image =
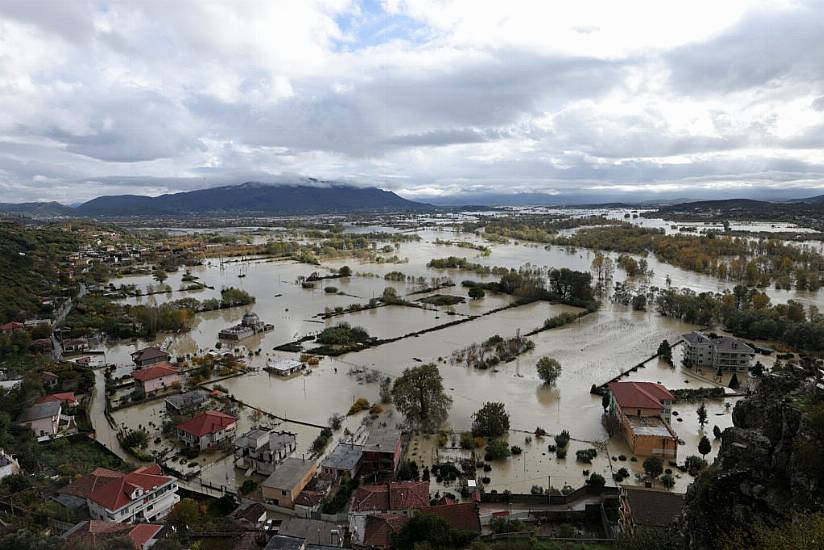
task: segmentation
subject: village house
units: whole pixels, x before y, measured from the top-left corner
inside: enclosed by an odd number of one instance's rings
[[[608,385],[610,396],[609,414],[615,419],[633,453],[642,456],[653,455],[673,460],[677,458],[678,437],[670,425],[672,406],[675,397],[660,384],[648,382],[615,382]]]
[[[317,467],[313,461],[302,458],[290,457],[285,459],[267,479],[261,484],[263,501],[285,508],[294,508],[294,503],[296,498],[306,486],[315,474]]]
[[[53,343],[51,338],[40,338],[31,341],[29,348],[32,352],[39,353],[43,353],[52,351],[53,347]]]
[[[8,322],[0,325],[0,333],[4,334],[8,334],[24,329],[24,324],[17,322]]]
[[[79,401],[73,392],[62,392],[46,395],[41,397],[35,402],[38,404],[46,403],[52,401],[56,401],[60,403],[65,407],[75,407],[79,405]]]
[[[332,522],[315,519],[308,519],[291,517],[284,520],[278,531],[278,535],[304,541],[299,548],[314,549],[343,547],[345,527]]]
[[[207,404],[209,397],[209,393],[201,389],[196,389],[188,392],[174,395],[168,397],[164,400],[166,412],[171,415],[179,415],[196,411],[202,408]]]
[[[673,522],[680,513],[684,503],[684,495],[665,490],[625,485],[620,486],[619,525],[622,531],[627,534],[632,535],[639,529],[652,528],[656,529],[665,527]]]
[[[49,389],[57,387],[59,383],[59,377],[54,373],[50,371],[43,371],[40,376],[43,387]]]
[[[89,350],[89,343],[87,339],[83,338],[78,338],[74,339],[69,339],[62,342],[62,348],[65,353],[80,353]]]
[[[755,352],[749,345],[735,338],[725,336],[712,338],[696,331],[682,335],[684,342],[683,362],[686,366],[711,368],[721,372],[745,372],[750,368]]]
[[[258,502],[247,503],[246,502],[239,505],[229,516],[230,520],[244,528],[253,529],[260,529],[265,523],[267,516],[267,511],[264,505]]]
[[[174,387],[179,387],[180,381],[178,371],[167,363],[158,363],[135,370],[132,374],[135,384],[147,394],[152,392],[165,390]]]
[[[360,486],[353,494],[349,515],[349,525],[353,546],[360,547],[382,546],[381,541],[403,525],[414,512],[430,506],[429,489],[429,481],[403,481]],[[396,519],[388,516],[403,516],[404,520]]]
[[[261,474],[268,475],[275,471],[277,465],[286,459],[296,448],[296,434],[289,432],[278,432],[261,429],[253,429],[234,440],[233,444],[234,458],[234,463],[236,467]]]
[[[144,367],[154,364],[168,362],[170,358],[170,354],[156,347],[148,347],[132,353],[131,356],[133,362],[139,367]]]
[[[59,431],[62,408],[60,401],[49,401],[44,403],[36,404],[23,410],[15,421],[20,425],[29,427],[37,437],[56,435]]]
[[[202,450],[216,447],[223,441],[232,439],[236,433],[237,423],[237,417],[217,411],[207,411],[176,426],[178,438],[188,446],[198,448]]]
[[[393,476],[399,466],[403,450],[403,439],[401,431],[390,427],[376,426],[369,434],[363,446],[363,451],[361,463],[361,475],[373,479]]]
[[[140,467],[129,473],[118,472],[104,468],[97,468],[90,473],[76,480],[61,490],[62,494],[85,499],[91,519],[120,523],[138,523],[155,521],[164,518],[179,501],[177,482],[175,478],[163,474],[159,464]]]
[[[351,479],[355,479],[357,477],[363,453],[363,446],[345,442],[339,442],[329,455],[321,462],[321,471],[333,479],[344,477]]]
[[[138,550],[148,550],[159,538],[165,526],[158,524],[144,524],[131,525],[98,520],[89,520],[78,523],[63,535],[63,539],[73,544],[91,548],[95,548],[102,545],[112,539],[119,539],[126,538],[130,540],[134,548]]]

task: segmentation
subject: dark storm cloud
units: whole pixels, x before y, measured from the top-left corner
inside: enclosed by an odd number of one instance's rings
[[[681,46],[666,54],[665,58],[670,68],[672,86],[680,92],[687,93],[715,94],[750,89],[761,86],[776,87],[787,81],[811,82],[820,92],[824,73],[824,25],[823,2],[816,0],[802,3],[790,10],[762,9],[747,15],[736,25],[708,41]]]

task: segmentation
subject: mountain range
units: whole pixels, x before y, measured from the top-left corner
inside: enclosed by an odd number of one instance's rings
[[[67,206],[56,202],[0,203],[0,215],[39,218],[70,217],[127,217],[200,216],[204,215],[253,216],[324,214],[370,212],[419,212],[433,210],[435,206],[405,199],[392,192],[373,187],[362,187],[304,178],[299,184],[276,184],[253,182],[154,196],[128,195],[102,196],[74,206]],[[821,218],[824,207],[824,194],[815,197],[781,200],[728,199],[697,201],[685,198],[653,201],[614,200],[609,205],[627,207],[657,207],[662,216],[674,219],[679,217],[745,219],[800,221],[810,218]],[[537,193],[493,194],[471,197],[444,197],[430,201],[440,206],[455,207],[470,205],[511,205],[516,206],[539,205],[606,207],[607,204],[593,203],[591,195],[576,194],[556,195]]]
[[[256,182],[247,182],[239,185],[226,186],[155,196],[126,195],[102,196],[72,207],[53,202],[41,203],[0,204],[0,214],[35,217],[101,217],[223,215],[292,215],[348,213],[385,211],[390,212],[431,210],[431,205],[406,200],[392,192],[373,187],[360,187],[322,182],[317,185],[274,185]]]

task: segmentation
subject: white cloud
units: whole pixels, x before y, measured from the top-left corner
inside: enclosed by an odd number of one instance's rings
[[[699,1],[686,3],[652,1],[551,3],[520,0],[481,3],[474,0],[387,0],[377,7],[354,0],[210,1],[9,1],[0,6],[0,201],[52,199],[75,201],[107,192],[162,192],[293,173],[385,186],[416,197],[474,191],[568,191],[636,186],[639,190],[710,189],[713,185],[814,186],[824,180],[824,71],[821,64],[824,5],[820,2]]]

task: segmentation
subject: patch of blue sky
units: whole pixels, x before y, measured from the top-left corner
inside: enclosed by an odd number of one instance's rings
[[[353,51],[372,47],[389,42],[400,40],[415,43],[423,42],[429,35],[427,27],[418,21],[400,14],[387,13],[384,9],[380,0],[362,0],[357,3],[356,9],[344,15],[339,16],[336,20],[344,37],[336,43],[337,51]]]

